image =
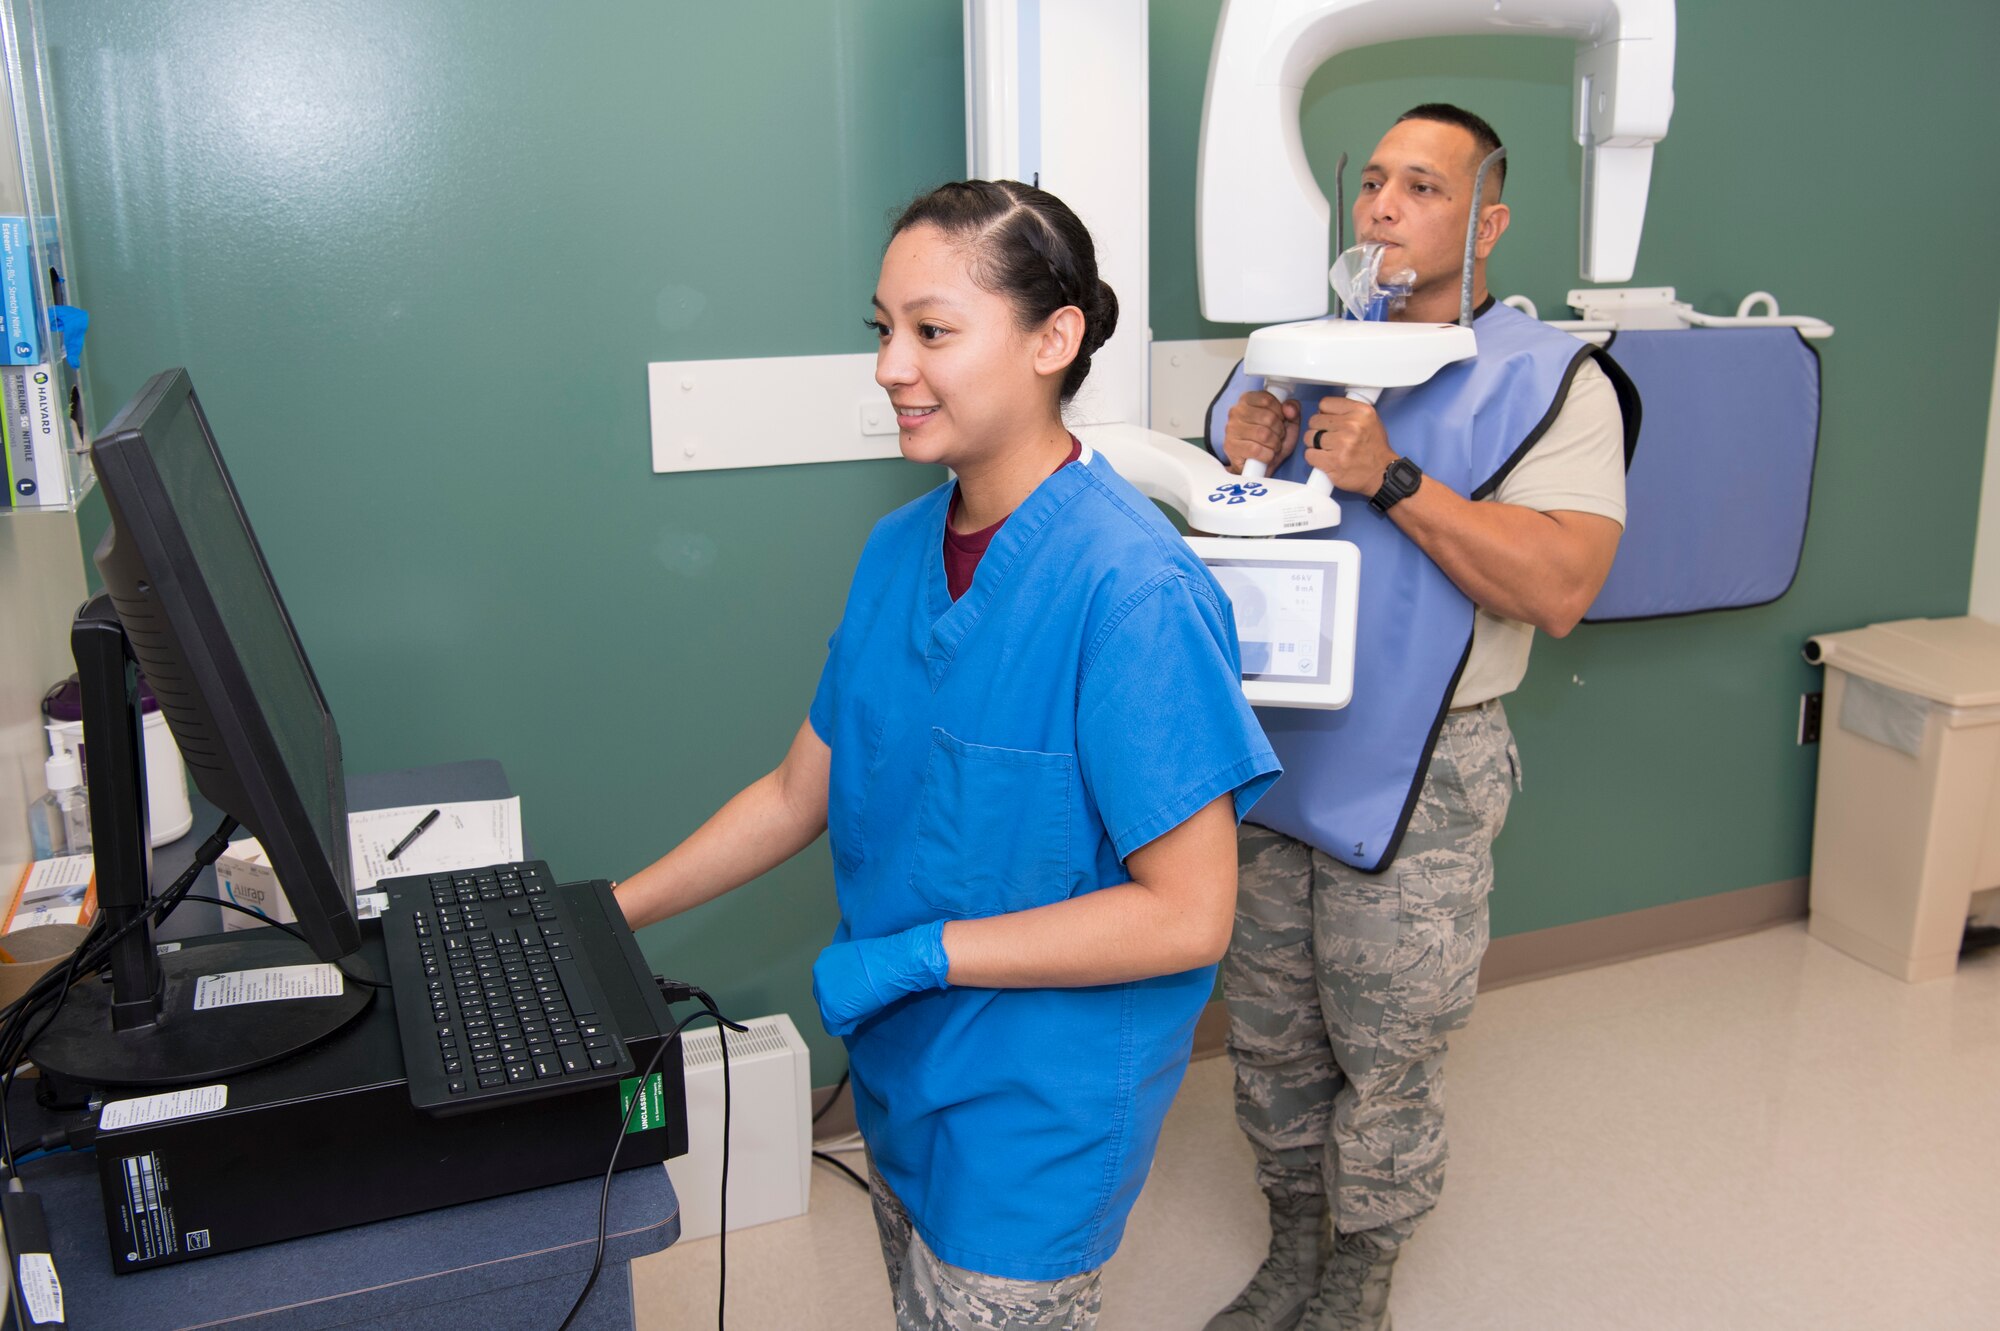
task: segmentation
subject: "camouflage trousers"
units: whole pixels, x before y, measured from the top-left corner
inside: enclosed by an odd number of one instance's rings
[[[1519,781],[1519,760],[1503,710],[1497,700],[1447,715],[1397,858],[1379,874],[1363,874],[1302,842],[1247,822],[1239,829],[1239,903],[1231,946],[1222,968],[1239,1124],[1252,1143],[1266,1193],[1325,1192],[1336,1230],[1400,1244],[1437,1202],[1446,1164],[1443,1067],[1448,1034],[1468,1021],[1489,933],[1488,896],[1493,880],[1491,849]]]
[[[892,1293],[897,1331],[1091,1331],[1096,1326],[1101,1300],[1101,1268],[1050,1281],[1018,1280],[983,1274],[943,1262],[916,1232],[906,1210],[870,1163],[870,1193]]]

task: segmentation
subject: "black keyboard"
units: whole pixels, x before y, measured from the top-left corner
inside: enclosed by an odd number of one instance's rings
[[[389,896],[381,918],[411,1100],[418,1109],[445,1114],[564,1094],[630,1077],[636,1072],[622,1032],[615,1028],[578,933],[579,910],[541,861],[384,880],[376,888]]]

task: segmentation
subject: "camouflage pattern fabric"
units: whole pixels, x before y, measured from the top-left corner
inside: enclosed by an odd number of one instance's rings
[[[1364,874],[1299,841],[1247,822],[1239,829],[1239,903],[1232,944],[1222,969],[1239,1123],[1256,1150],[1260,1183],[1269,1194],[1303,1186],[1278,1160],[1302,1148],[1318,1149],[1337,1233],[1372,1232],[1379,1242],[1402,1242],[1437,1201],[1446,1163],[1442,1067],[1449,1033],[1468,1021],[1489,932],[1487,900],[1493,881],[1491,850],[1519,781],[1519,758],[1499,701],[1448,713],[1398,856],[1381,874]]]
[[[1101,1305],[1101,1268],[1050,1281],[1015,1280],[984,1274],[942,1262],[915,1231],[906,1211],[870,1163],[870,1193],[893,1298],[897,1331],[1093,1331]]]

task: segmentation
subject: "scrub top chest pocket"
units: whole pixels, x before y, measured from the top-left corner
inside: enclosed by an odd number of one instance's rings
[[[911,887],[915,894],[946,917],[973,918],[1024,910],[1069,896],[1070,803],[1076,763],[1072,755],[973,744],[934,726],[922,785],[916,826]]]

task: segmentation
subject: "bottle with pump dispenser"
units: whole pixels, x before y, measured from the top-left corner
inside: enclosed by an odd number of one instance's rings
[[[79,758],[73,751],[59,751],[45,761],[45,775],[48,791],[30,807],[31,834],[35,858],[45,859],[57,856],[88,853],[92,846],[88,804]]]

